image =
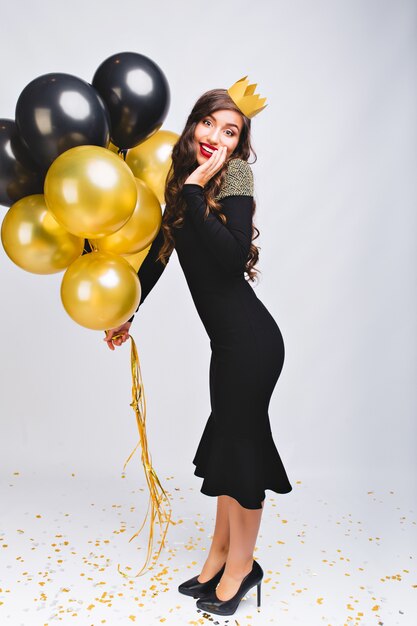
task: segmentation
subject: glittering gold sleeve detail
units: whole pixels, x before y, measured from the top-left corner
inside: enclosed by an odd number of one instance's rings
[[[227,172],[222,186],[219,193],[216,197],[217,200],[228,196],[239,195],[253,196],[254,192],[254,183],[252,170],[248,162],[239,158],[235,158],[230,160],[227,165]]]

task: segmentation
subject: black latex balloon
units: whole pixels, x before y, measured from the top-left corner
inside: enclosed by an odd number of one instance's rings
[[[139,53],[123,52],[114,55],[105,60],[99,67],[95,73],[92,83],[102,97],[108,108],[111,120],[111,140],[118,147],[122,149],[132,148],[156,132],[162,125],[168,111],[170,102],[170,92],[168,83],[164,74],[157,64],[149,58]]]
[[[39,77],[30,82],[20,94],[16,107],[16,123],[21,137],[35,160],[42,168],[47,169],[59,154],[73,147],[83,145],[94,145],[107,147],[110,137],[110,119],[106,106],[93,86],[76,76],[60,73],[50,73]]]
[[[0,204],[10,207],[15,202],[28,195],[39,193],[43,193],[43,186],[44,176],[39,171],[39,169],[31,159],[19,136],[15,122],[9,119],[0,119]]]
[[[87,254],[93,251],[93,248],[92,248],[88,239],[84,239],[84,246],[82,254],[83,255]]]

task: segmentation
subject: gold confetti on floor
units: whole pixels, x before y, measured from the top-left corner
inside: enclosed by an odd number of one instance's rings
[[[255,556],[264,570],[261,608],[256,608],[256,586],[247,594],[233,616],[223,617],[197,611],[194,599],[179,594],[177,588],[180,582],[198,574],[207,556],[215,520],[215,499],[202,495],[196,486],[184,485],[173,476],[164,477],[165,487],[171,499],[175,524],[170,529],[165,547],[146,575],[134,579],[133,574],[143,562],[147,545],[146,530],[134,543],[128,541],[147,505],[147,493],[144,483],[138,486],[129,474],[110,480],[94,481],[77,468],[48,482],[38,480],[28,471],[13,470],[1,479],[1,502],[8,502],[1,519],[0,542],[2,558],[0,566],[0,626],[24,626],[35,622],[45,626],[75,621],[83,626],[141,624],[252,626],[269,624],[323,626],[412,626],[417,590],[415,568],[416,526],[414,510],[391,490],[382,491],[372,487],[352,496],[336,494],[318,498],[305,480],[296,481],[293,493],[282,497],[268,490]],[[117,562],[133,577],[124,579],[117,571]]]

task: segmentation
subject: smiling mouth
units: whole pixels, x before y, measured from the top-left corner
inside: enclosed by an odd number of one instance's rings
[[[217,152],[217,148],[211,147],[207,144],[200,143],[200,151],[203,155],[204,156],[211,156],[216,150]]]

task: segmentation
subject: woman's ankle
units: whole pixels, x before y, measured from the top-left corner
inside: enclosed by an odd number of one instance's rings
[[[217,549],[212,547],[208,556],[204,564],[201,572],[199,578],[199,582],[204,582],[215,575],[221,568],[225,564],[227,557],[228,552],[228,548],[224,547]]]
[[[209,553],[206,560],[206,563],[211,564],[218,565],[222,565],[226,562],[229,550],[229,547],[223,546],[217,547],[219,546],[211,546]]]

